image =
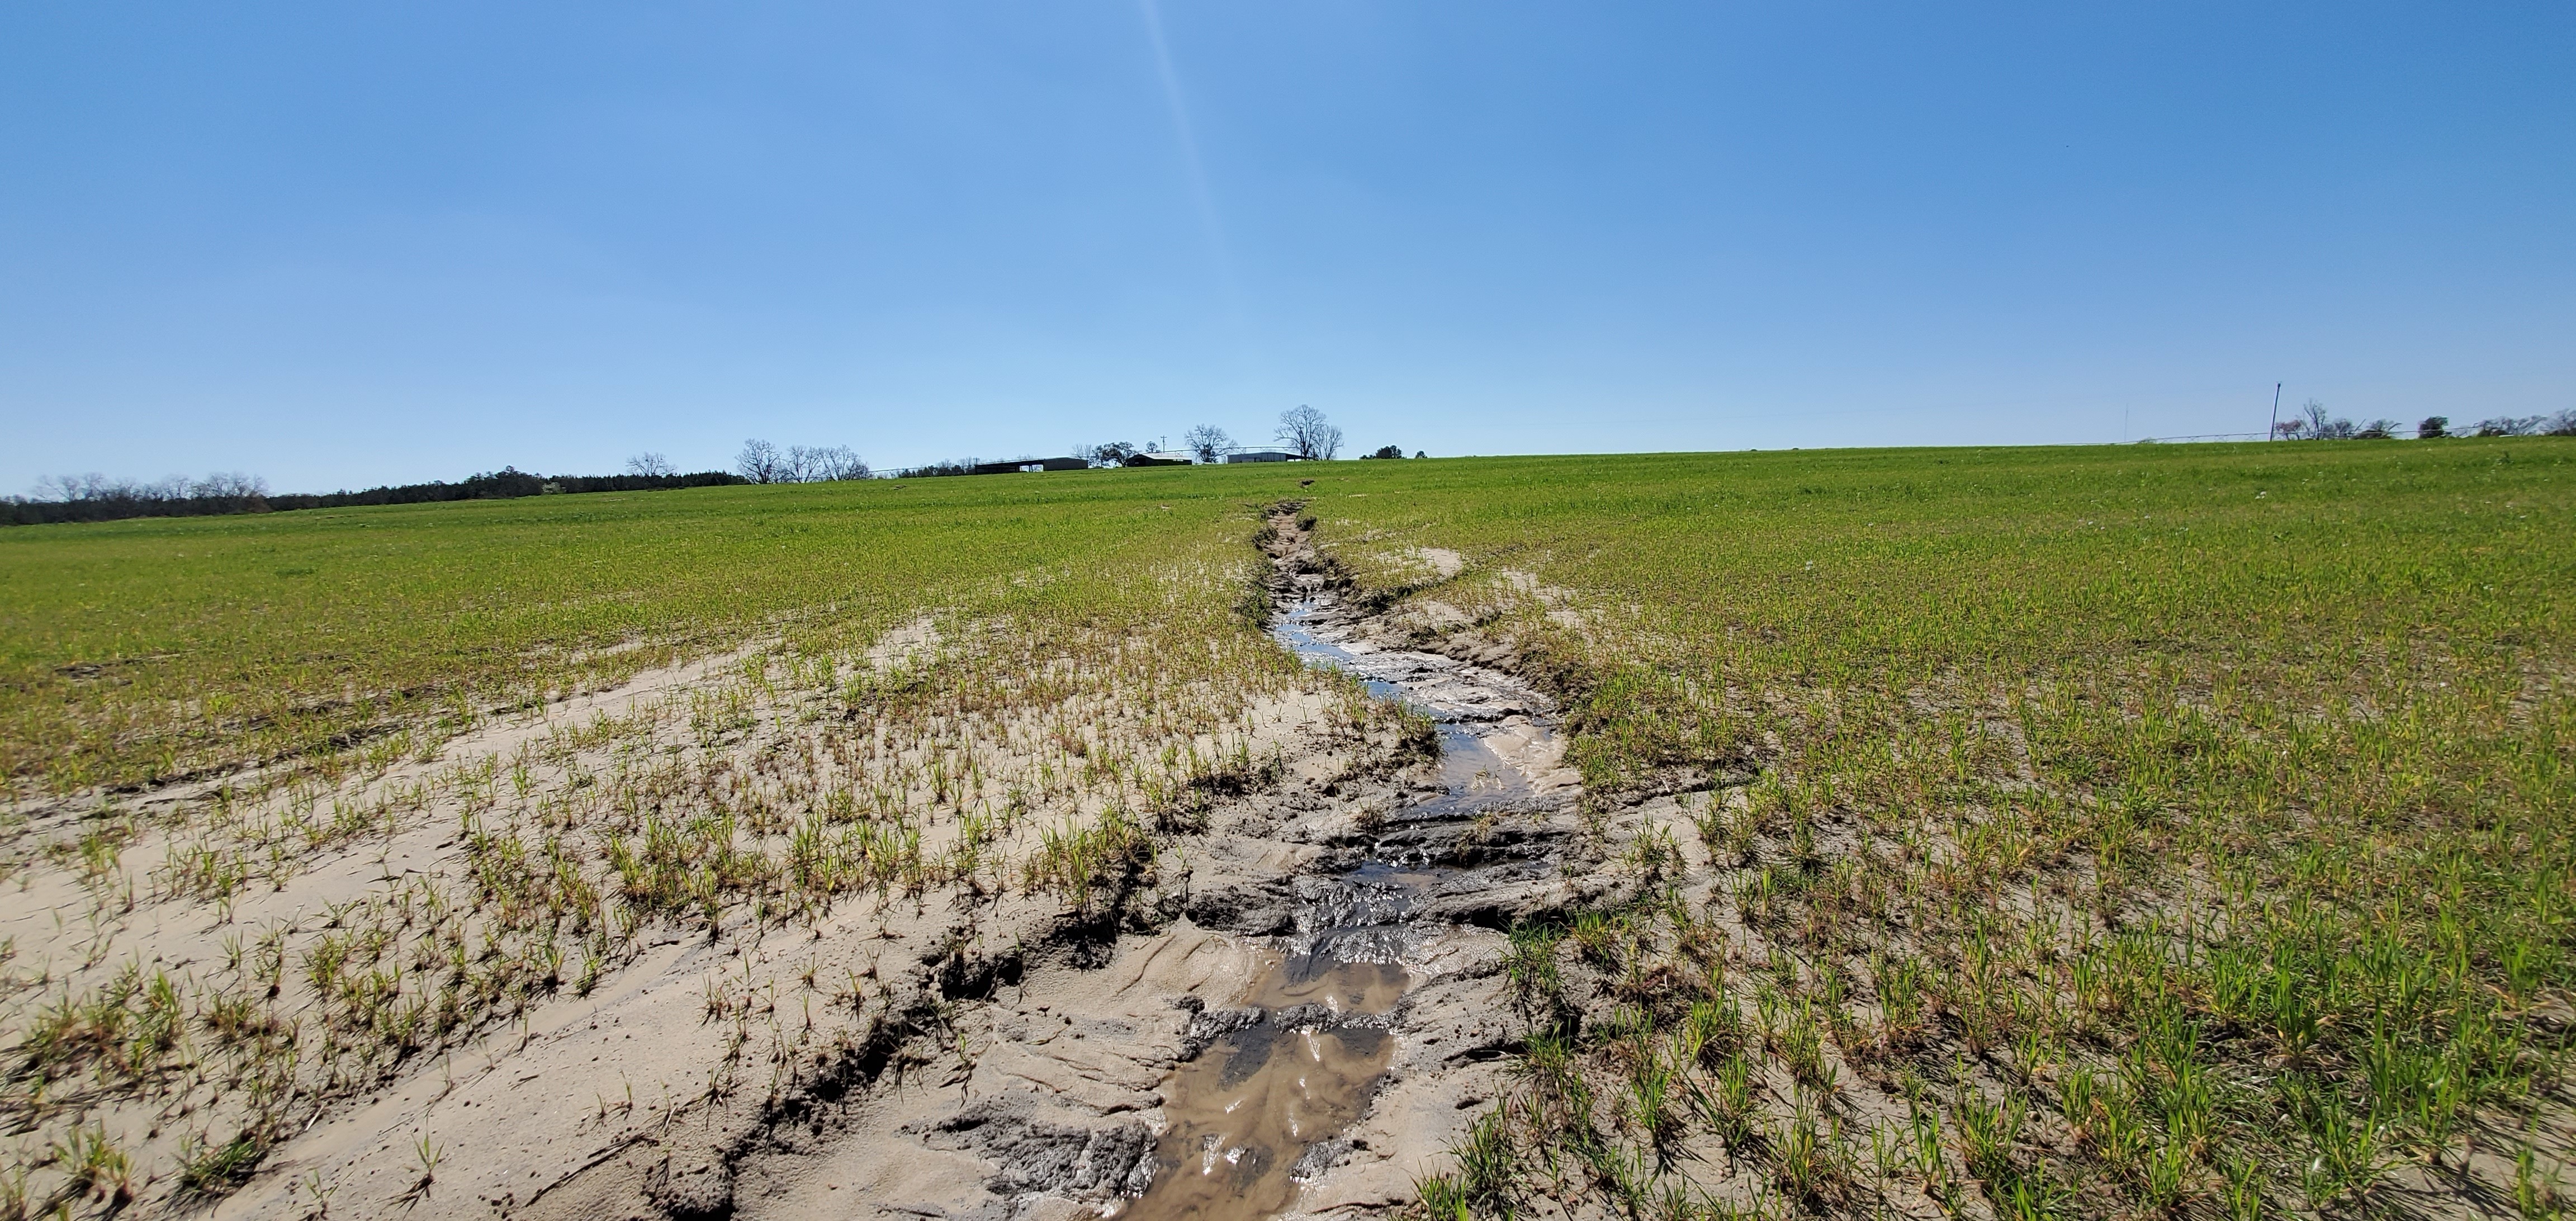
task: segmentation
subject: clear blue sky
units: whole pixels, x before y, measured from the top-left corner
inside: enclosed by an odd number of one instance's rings
[[[2530,414],[2576,406],[2576,6],[2561,4],[1554,5],[1092,0],[1013,4],[441,4],[9,4],[0,23],[0,492],[54,473],[250,470],[291,491],[522,469],[605,472],[649,448],[692,468],[725,465],[743,437],[851,445],[877,464],[1064,451],[1077,441],[1168,436],[1205,421],[1258,440],[1282,407],[1315,404],[1364,448],[1390,442],[1443,454],[2115,439],[2261,429],[2274,381],[2354,418]]]

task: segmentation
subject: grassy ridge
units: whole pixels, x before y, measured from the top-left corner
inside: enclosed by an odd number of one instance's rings
[[[1690,1130],[1714,1131],[1751,1158],[1756,1194],[1825,1209],[1979,1205],[2011,1216],[2386,1210],[2407,1190],[2498,1212],[2553,1210],[2548,1163],[2567,1109],[2561,1076],[2576,969],[2576,618],[2576,444],[2522,442],[1789,454],[1516,462],[1320,482],[1313,511],[1380,586],[1420,581],[1409,545],[1457,547],[1482,566],[1433,591],[1567,683],[1580,763],[1598,792],[1701,768],[1751,783],[1691,808],[1718,876],[1682,883],[1651,841],[1633,859],[1646,897],[1563,928],[1524,929],[1515,977],[1533,1024],[1528,1091],[1481,1129],[1460,1177],[1431,1184],[1438,1205],[1502,1211],[1535,1196],[1592,1193],[1641,1212],[1680,1203],[1666,1150]]]
[[[0,535],[0,765],[12,779],[60,791],[137,783],[248,758],[299,754],[417,719],[601,683],[697,649],[729,647],[748,633],[774,631],[817,650],[868,636],[894,618],[1009,579],[1116,583],[1153,565],[1177,562],[1244,564],[1241,498],[1294,487],[1279,474],[1193,481],[1142,471],[1004,479],[957,479],[694,490],[28,528]]]

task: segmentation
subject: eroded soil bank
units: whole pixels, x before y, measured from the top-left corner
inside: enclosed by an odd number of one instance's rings
[[[1295,758],[1275,789],[1247,794],[1222,810],[1205,833],[1176,837],[1167,850],[1175,879],[1157,909],[1123,912],[1120,934],[1102,944],[1055,939],[1023,949],[1018,976],[960,997],[944,1016],[952,1050],[937,1071],[878,1086],[775,1128],[732,1162],[729,1207],[746,1217],[881,1215],[968,1217],[1074,1216],[1253,1218],[1399,1206],[1498,1086],[1496,1058],[1512,1034],[1497,970],[1511,920],[1588,897],[1567,879],[1566,854],[1579,850],[1572,775],[1561,767],[1546,700],[1504,675],[1446,658],[1378,649],[1360,640],[1362,620],[1339,603],[1293,514],[1281,513],[1267,533],[1280,638],[1304,656],[1360,674],[1379,696],[1407,701],[1430,720],[1410,758],[1394,770],[1351,772]],[[557,1193],[568,1215],[589,1192]]]

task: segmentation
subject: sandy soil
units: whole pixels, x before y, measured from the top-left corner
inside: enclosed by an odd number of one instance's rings
[[[1263,993],[1280,953],[1295,949],[1311,886],[1364,859],[1463,834],[1464,825],[1390,827],[1385,816],[1450,790],[1436,766],[1354,780],[1309,749],[1281,788],[1236,802],[1212,831],[1174,844],[1187,870],[1161,902],[1177,917],[1099,944],[1015,930],[1011,946],[1028,949],[1014,972],[965,989],[937,1057],[902,1081],[884,1079],[770,1125],[721,1166],[639,1154],[604,1163],[544,1197],[527,1216],[610,1216],[640,1199],[750,1217],[886,1216],[1003,1218],[1093,1215],[1234,1215],[1253,1211],[1230,1189],[1165,1203],[1150,1188],[1207,1168],[1154,1156],[1163,1137],[1212,1116],[1182,1113],[1195,1093],[1233,1104],[1240,1092],[1188,1080],[1225,1029],[1283,1021],[1299,998]],[[1383,1209],[1410,1201],[1415,1177],[1438,1169],[1474,1108],[1497,1089],[1495,1052],[1508,1037],[1496,971],[1504,939],[1494,928],[1527,911],[1574,901],[1579,891],[1554,874],[1510,883],[1466,876],[1438,896],[1385,968],[1395,979],[1344,1011],[1370,1020],[1367,1050],[1336,1063],[1320,1049],[1315,1062],[1344,1074],[1355,1123],[1306,1149],[1272,1203],[1291,1216]],[[1517,843],[1558,845],[1572,836],[1572,781],[1542,720],[1546,701],[1501,674],[1360,642],[1358,625],[1325,618],[1318,628],[1343,642],[1363,676],[1403,682],[1416,699],[1475,725],[1489,761],[1515,773]],[[1303,543],[1291,525],[1280,547],[1283,600],[1324,592],[1295,574]],[[992,947],[1000,930],[971,920],[966,927]],[[1307,1047],[1320,1037],[1305,1014]],[[696,1177],[708,1188],[674,1188]]]
[[[1205,832],[1170,835],[1149,875],[1074,907],[1060,893],[959,886],[845,902],[814,919],[781,923],[737,911],[711,932],[650,931],[583,994],[565,987],[435,1056],[422,1056],[310,1113],[239,1186],[207,1206],[175,1203],[167,1180],[136,1185],[145,1212],[185,1210],[219,1217],[1065,1217],[1163,1208],[1136,1198],[1181,1169],[1162,1143],[1217,1086],[1189,1087],[1203,1053],[1270,1028],[1352,1049],[1335,1062],[1342,1110],[1278,1182],[1278,1207],[1292,1216],[1374,1210],[1403,1202],[1497,1085],[1495,1059],[1507,1037],[1496,966],[1511,919],[1592,896],[1558,867],[1577,839],[1574,775],[1561,766],[1545,699],[1497,670],[1389,646],[1368,622],[1340,612],[1292,521],[1275,548],[1278,596],[1358,674],[1402,688],[1442,719],[1447,756],[1405,763],[1333,726],[1330,697],[1290,691],[1253,710],[1254,752],[1281,760],[1276,782],[1220,804]],[[611,746],[563,748],[567,733],[626,717],[650,747],[760,654],[755,646],[491,723],[334,796],[332,808],[375,810],[382,823],[319,844],[215,906],[151,884],[211,841],[178,811],[211,801],[211,785],[182,786],[127,802],[133,834],[109,870],[85,872],[40,854],[21,859],[0,931],[12,939],[10,1017],[100,986],[129,965],[194,984],[239,966],[251,941],[273,936],[284,955],[344,928],[350,908],[465,880],[458,773],[560,748],[529,782],[542,787],[605,765]],[[1283,954],[1312,952],[1308,923],[1332,877],[1371,858],[1453,855],[1471,839],[1480,865],[1429,889],[1375,969],[1391,972],[1337,1018],[1275,990]],[[105,1120],[148,1163],[243,1105],[212,1086]],[[944,643],[928,618],[887,635],[862,663],[883,673]],[[33,811],[20,843],[66,842],[98,809]],[[776,750],[792,718],[784,708],[735,749]],[[923,850],[944,851],[957,829],[933,822]],[[269,996],[291,1011],[303,985],[288,977]],[[245,827],[276,813],[244,808],[227,814]],[[291,788],[269,799],[278,809],[311,795]],[[1454,573],[1456,556],[1424,556],[1429,566]]]

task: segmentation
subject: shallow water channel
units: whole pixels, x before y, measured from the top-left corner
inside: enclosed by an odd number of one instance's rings
[[[1286,1209],[1303,1183],[1323,1173],[1350,1148],[1341,1136],[1365,1110],[1392,1055],[1395,1011],[1414,981],[1405,960],[1437,932],[1416,914],[1423,900],[1461,877],[1432,837],[1392,833],[1383,836],[1360,865],[1337,874],[1299,877],[1294,932],[1271,947],[1265,968],[1234,1010],[1203,1012],[1193,1028],[1214,1037],[1199,1055],[1182,1063],[1163,1088],[1167,1129],[1158,1142],[1152,1186],[1124,1210],[1129,1221],[1251,1221]],[[1275,635],[1303,659],[1354,673],[1376,697],[1404,699],[1435,718],[1443,746],[1439,790],[1403,805],[1381,825],[1384,831],[1458,822],[1531,795],[1531,782],[1487,744],[1483,736],[1506,717],[1531,711],[1529,696],[1442,657],[1347,648],[1328,623],[1329,606],[1310,599],[1294,603],[1271,627]]]

